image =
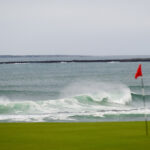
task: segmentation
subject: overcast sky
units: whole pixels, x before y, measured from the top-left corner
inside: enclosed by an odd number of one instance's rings
[[[72,55],[70,54],[83,55],[146,55],[150,55],[150,0],[0,0],[0,55],[7,54],[19,55],[36,54],[65,54]]]

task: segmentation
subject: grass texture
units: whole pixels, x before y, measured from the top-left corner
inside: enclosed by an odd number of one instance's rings
[[[0,150],[143,150],[150,149],[150,136],[145,136],[145,123],[143,122],[99,122],[97,123],[0,123]]]

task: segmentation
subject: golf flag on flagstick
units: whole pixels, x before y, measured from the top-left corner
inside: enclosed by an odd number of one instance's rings
[[[146,135],[148,136],[148,124],[146,110],[146,104],[145,97],[144,86],[143,77],[142,70],[142,66],[143,65],[139,64],[137,71],[135,75],[135,79],[138,79],[136,78],[141,77],[142,91],[142,92],[143,97],[142,95],[143,98],[144,105],[145,113],[144,117],[145,115],[145,123],[146,129],[145,127],[146,131]]]
[[[139,64],[137,71],[135,75],[135,79],[136,79],[140,76],[143,76],[142,71],[142,66],[143,65]]]

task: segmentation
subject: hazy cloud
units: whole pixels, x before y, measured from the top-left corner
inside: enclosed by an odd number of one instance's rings
[[[150,37],[150,1],[148,0],[99,0],[35,0],[0,0],[0,54],[77,54],[108,55],[115,54],[150,54],[150,43],[149,45]]]

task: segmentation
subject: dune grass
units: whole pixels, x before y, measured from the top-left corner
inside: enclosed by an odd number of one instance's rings
[[[145,136],[145,126],[144,122],[106,122],[104,123],[0,123],[0,150],[135,150],[150,149],[150,136]]]

